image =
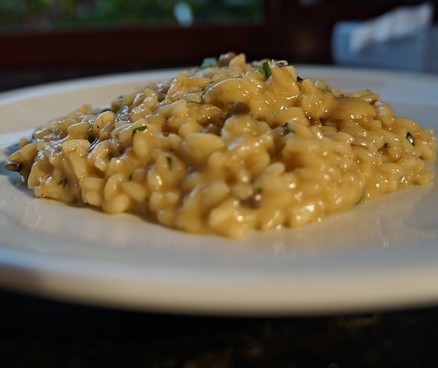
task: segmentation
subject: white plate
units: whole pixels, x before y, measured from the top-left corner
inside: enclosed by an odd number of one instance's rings
[[[93,304],[149,310],[215,314],[319,314],[424,305],[438,302],[438,192],[436,186],[416,187],[387,196],[380,200],[300,229],[252,234],[246,241],[236,241],[214,236],[191,235],[167,229],[131,215],[107,215],[88,208],[75,208],[54,201],[37,199],[17,181],[17,176],[0,169],[0,282],[2,286],[62,299]],[[167,76],[174,71],[163,71],[91,78],[13,91],[0,96],[0,162],[6,159],[7,147],[38,124],[73,110],[83,103],[104,106],[119,94],[127,92],[148,80]],[[299,67],[299,75],[323,79],[333,86],[347,90],[367,88],[380,92],[383,99],[393,104],[400,114],[417,119],[425,126],[438,127],[438,77],[319,67]]]

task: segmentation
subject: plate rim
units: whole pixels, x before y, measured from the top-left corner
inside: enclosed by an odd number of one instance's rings
[[[24,291],[72,301],[125,308],[161,310],[172,312],[219,314],[319,314],[336,313],[348,311],[356,312],[371,308],[394,308],[413,305],[434,303],[438,302],[438,286],[424,285],[418,289],[418,293],[409,299],[400,291],[382,301],[384,283],[378,283],[381,290],[380,294],[380,300],[368,297],[364,299],[358,293],[354,295],[355,299],[344,302],[340,307],[334,299],[324,305],[316,303],[313,307],[307,302],[303,304],[297,303],[293,296],[279,298],[276,306],[273,301],[266,303],[262,303],[262,296],[254,295],[253,306],[248,309],[248,305],[241,302],[233,304],[229,299],[215,299],[213,293],[203,304],[201,299],[194,302],[184,304],[184,298],[180,297],[180,305],[174,306],[169,299],[136,299],[122,288],[117,289],[126,297],[121,300],[114,299],[110,288],[94,296],[74,283],[70,288],[62,290],[61,283],[54,282],[47,289],[36,291],[28,287],[29,281],[25,273],[31,271],[41,276],[50,268],[50,261],[55,256],[40,254],[20,254],[19,250],[3,248],[0,240],[0,284],[6,288],[11,286]],[[94,76],[50,83],[16,89],[0,93],[0,107],[16,99],[23,100],[47,88],[51,91],[61,88],[66,85],[70,88],[76,89],[91,83],[111,83],[114,79],[121,82],[125,78],[149,77],[158,73],[165,75],[169,75],[182,68],[165,69]],[[58,276],[62,279],[76,277],[79,284],[83,285],[92,274],[90,268],[83,268],[87,260],[70,260],[55,257],[61,267],[55,267],[48,279]],[[306,68],[312,71],[324,72],[328,70],[338,73],[348,72],[357,74],[370,73],[406,79],[415,78],[430,81],[430,75],[411,73],[401,73],[397,71],[387,71],[370,69],[307,65],[303,66],[297,65],[297,68]],[[417,284],[426,278],[431,273],[437,275],[433,262],[413,279]],[[69,267],[82,269],[87,277],[72,273]],[[137,290],[132,290],[133,294],[141,290],[146,286],[150,289],[153,285],[140,283]],[[103,282],[108,275],[104,272],[95,276]],[[433,249],[427,249],[432,252],[430,261],[434,255],[438,260],[438,251]],[[393,276],[401,277],[403,273],[401,268]],[[391,249],[386,252],[399,254],[400,250]],[[265,286],[264,293],[268,293],[269,284]],[[438,75],[432,78],[438,82]],[[286,291],[288,285],[281,285]],[[28,257],[33,257],[35,264]],[[204,285],[203,293],[207,290]],[[130,278],[129,282],[136,281]],[[383,271],[383,263],[380,270]],[[191,295],[192,299],[197,295]]]

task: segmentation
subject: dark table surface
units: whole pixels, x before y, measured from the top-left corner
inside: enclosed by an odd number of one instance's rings
[[[203,367],[372,367],[433,367],[438,358],[437,346],[438,336],[438,308],[433,307],[405,310],[336,315],[267,317],[256,318],[178,315],[150,312],[120,310],[64,302],[3,290],[0,293],[0,367],[176,367],[192,368]]]

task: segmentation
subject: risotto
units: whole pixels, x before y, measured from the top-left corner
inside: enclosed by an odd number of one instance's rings
[[[129,94],[116,98],[105,110],[84,106],[64,117],[55,119],[35,130],[32,139],[20,142],[21,148],[10,156],[6,168],[20,172],[36,196],[97,207],[108,213],[127,212],[154,218],[159,224],[193,233],[213,233],[240,238],[253,229],[264,230],[299,226],[320,220],[331,214],[349,209],[358,204],[414,184],[422,185],[433,181],[433,173],[427,165],[435,159],[436,141],[432,131],[422,129],[416,122],[396,115],[392,107],[381,101],[376,93],[366,90],[346,94],[330,88],[323,82],[299,77],[295,68],[284,61],[267,60],[248,63],[244,54],[227,53],[216,59],[206,59],[202,66],[180,72],[171,80],[153,82]]]

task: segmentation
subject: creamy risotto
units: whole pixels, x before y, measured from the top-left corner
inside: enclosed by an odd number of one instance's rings
[[[266,60],[247,64],[245,55],[229,53],[215,59],[205,60],[202,66],[181,72],[170,80],[151,83],[129,94],[116,98],[107,109],[84,106],[64,117],[56,119],[35,130],[31,140],[21,142],[21,149],[11,155],[6,167],[21,173],[37,197],[50,198],[69,203],[82,203],[99,208],[108,213],[128,212],[152,217],[165,226],[195,233],[214,233],[232,237],[242,237],[251,229],[264,230],[299,226],[320,220],[331,214],[346,210],[358,204],[414,184],[422,185],[433,181],[433,172],[426,167],[435,158],[436,142],[432,131],[422,129],[416,122],[396,115],[392,107],[381,101],[376,93],[366,90],[346,94],[329,88],[324,82],[301,78],[294,67],[283,61]]]

